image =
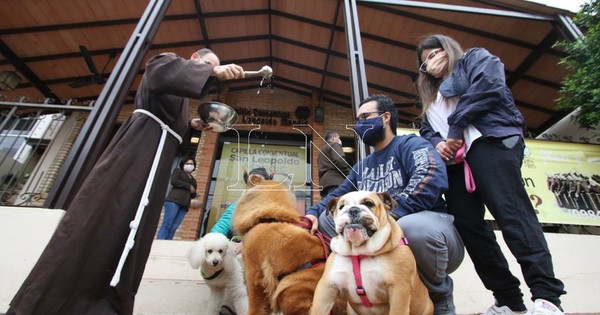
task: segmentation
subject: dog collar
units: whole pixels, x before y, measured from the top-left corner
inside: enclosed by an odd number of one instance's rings
[[[322,264],[326,262],[326,258],[320,258],[311,261],[307,263],[301,265],[294,270],[289,272],[284,272],[282,273],[277,276],[278,281],[280,281],[286,276],[295,272],[297,272],[303,270],[312,268]]]
[[[281,222],[279,220],[275,218],[271,218],[267,217],[266,218],[262,217],[258,219],[258,223],[277,223]]]
[[[211,280],[216,278],[222,273],[224,269],[220,269],[212,275],[210,276],[206,276],[203,271],[201,271],[201,275],[204,280]]]
[[[369,308],[377,304],[371,303],[367,296],[363,286],[362,277],[360,269],[360,264],[361,260],[367,257],[372,257],[367,255],[354,255],[350,256],[353,268],[353,272],[357,288],[356,289],[357,294],[360,298],[363,305],[364,306]],[[408,241],[406,237],[402,237],[399,243],[399,246],[408,245]]]

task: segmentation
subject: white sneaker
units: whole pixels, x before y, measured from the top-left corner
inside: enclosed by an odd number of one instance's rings
[[[556,306],[552,303],[546,300],[542,299],[537,299],[534,301],[534,305],[530,313],[532,315],[563,315],[564,313]]]
[[[507,315],[524,314],[528,314],[528,312],[527,311],[517,312],[513,311],[507,306],[502,306],[500,307],[495,304],[494,304],[486,310],[486,312],[482,314],[485,315]]]

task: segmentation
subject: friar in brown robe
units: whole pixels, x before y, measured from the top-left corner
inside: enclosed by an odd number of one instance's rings
[[[136,234],[134,246],[130,251],[124,264],[119,283],[115,287],[109,286],[116,269],[130,231],[129,223],[134,219],[157,149],[162,130],[158,122],[144,113],[134,113],[120,128],[94,167],[69,206],[66,213],[33,269],[11,302],[7,314],[81,315],[88,314],[132,314],[135,295],[139,286],[157,227],[170,176],[172,164],[180,142],[172,134],[167,136],[149,196],[149,203],[145,209]],[[190,59],[184,59],[172,53],[163,53],[147,61],[145,74],[137,91],[135,102],[136,108],[148,111],[170,127],[173,131],[182,136],[189,130],[188,98],[201,98],[211,78],[226,79],[240,78],[244,76],[243,68],[233,64],[220,66],[218,57],[207,48],[194,53]],[[205,126],[197,118],[191,122],[191,127],[202,130]]]

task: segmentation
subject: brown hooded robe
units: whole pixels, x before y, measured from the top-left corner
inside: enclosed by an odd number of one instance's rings
[[[109,286],[130,231],[129,224],[134,218],[154,159],[161,134],[161,129],[158,123],[144,114],[134,113],[120,128],[84,182],[35,266],[13,299],[7,314],[81,315],[86,314],[132,314],[135,296],[139,286],[157,227],[173,163],[179,143],[172,135],[168,135],[164,145],[163,152],[149,196],[149,203],[145,210],[135,237],[135,243],[128,256],[122,271],[120,283],[115,287]],[[182,137],[188,132],[189,121],[187,97],[200,99],[212,72],[213,66],[181,58],[170,52],[153,57],[147,62],[145,75],[138,89],[135,102],[136,107],[150,111]]]

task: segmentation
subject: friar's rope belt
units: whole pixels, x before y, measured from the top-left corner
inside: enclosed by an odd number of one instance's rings
[[[149,111],[141,109],[136,109],[133,113],[139,113],[150,117],[160,125],[162,132],[153,163],[152,164],[149,175],[146,182],[143,193],[134,218],[130,223],[130,232],[116,270],[110,283],[111,286],[115,287],[119,283],[121,274],[124,264],[129,252],[133,247],[135,242],[134,239],[145,208],[149,202],[149,197],[150,190],[156,176],[156,172],[163,152],[164,143],[165,143],[167,135],[170,134],[181,144],[182,142],[182,138],[166,124]]]

